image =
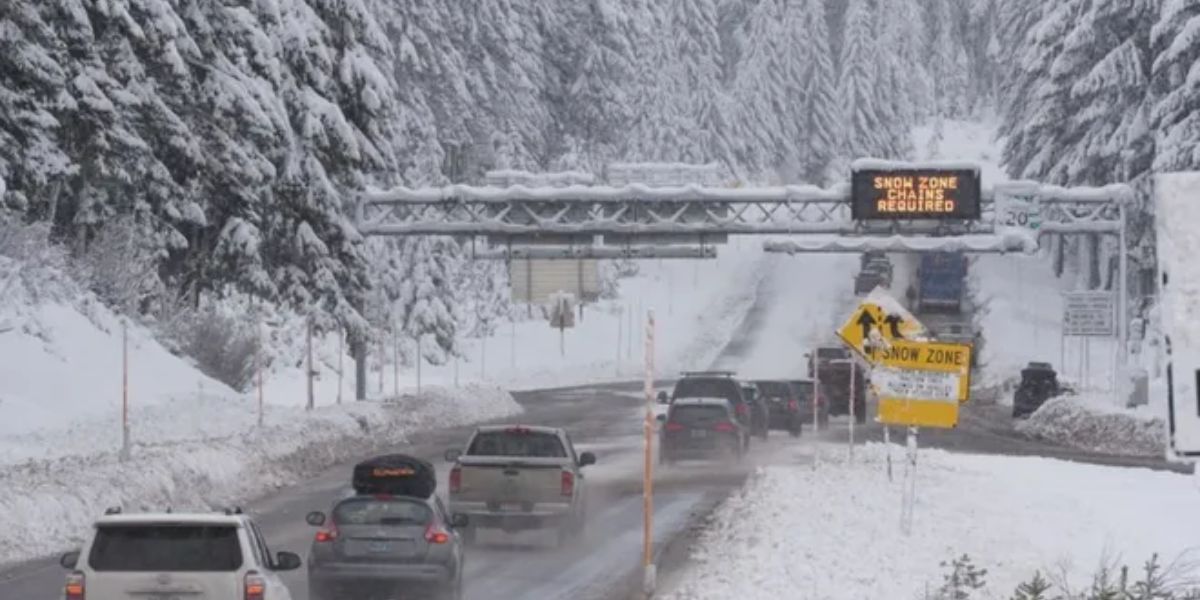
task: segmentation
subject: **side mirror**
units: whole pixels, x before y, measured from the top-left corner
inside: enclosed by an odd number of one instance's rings
[[[297,569],[303,564],[299,555],[291,552],[282,551],[277,553],[275,563],[272,569],[279,571],[289,571]]]
[[[448,462],[452,463],[457,461],[463,454],[461,450],[457,449],[449,449],[444,454],[444,459]]]
[[[75,569],[76,566],[81,555],[81,551],[72,551],[63,554],[60,558],[60,565],[66,569]]]
[[[668,417],[664,414],[658,414],[656,418],[658,420],[657,421],[665,423]]]
[[[664,391],[660,391],[657,395],[657,402],[660,404],[669,404],[670,400],[668,394]]]
[[[325,524],[326,520],[325,514],[319,511],[315,511],[307,514],[306,521],[310,526],[319,527]]]
[[[591,452],[582,452],[579,457],[579,465],[582,467],[592,465],[596,463],[596,456]]]
[[[468,515],[464,514],[456,513],[451,516],[450,524],[452,528],[461,528],[469,526],[469,520]]]

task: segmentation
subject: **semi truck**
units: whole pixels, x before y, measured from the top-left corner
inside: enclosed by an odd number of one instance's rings
[[[958,314],[962,312],[962,300],[965,295],[968,260],[962,253],[935,252],[921,254],[917,274],[915,292],[915,309],[916,313],[935,312]]]

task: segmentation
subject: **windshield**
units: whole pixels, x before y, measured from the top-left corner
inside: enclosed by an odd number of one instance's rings
[[[95,540],[88,558],[89,567],[97,571],[157,571],[202,572],[234,571],[241,567],[242,560],[237,527],[231,526],[187,525],[165,524],[149,525],[102,525],[97,528]]]
[[[777,382],[766,381],[757,383],[757,387],[761,396],[771,399],[789,398],[791,394],[791,390],[789,384],[785,382]]]
[[[669,417],[669,421],[687,425],[702,425],[729,420],[728,410],[720,406],[708,406],[684,405],[672,407]]]
[[[563,458],[568,456],[558,436],[553,434],[523,430],[516,431],[502,431],[480,432],[473,440],[467,452],[470,456],[505,456],[528,457]]]
[[[423,525],[429,523],[433,514],[426,504],[414,501],[401,499],[379,499],[375,498],[342,500],[333,510],[333,522],[339,525]]]

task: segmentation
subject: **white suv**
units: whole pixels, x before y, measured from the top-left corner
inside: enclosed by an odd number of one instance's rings
[[[238,600],[291,600],[291,595],[279,577],[278,572],[299,568],[303,562],[297,554],[284,551],[272,556],[265,539],[252,519],[237,510],[227,511],[223,514],[178,514],[166,513],[120,514],[119,510],[111,509],[96,522],[93,534],[82,550],[63,554],[61,565],[71,570],[63,591],[66,600]]]

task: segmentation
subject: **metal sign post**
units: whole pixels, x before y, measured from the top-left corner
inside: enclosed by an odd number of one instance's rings
[[[848,449],[849,459],[852,463],[854,456],[855,430],[856,419],[856,373],[856,360],[851,357],[850,363],[849,402],[849,414],[850,418],[849,423]]]
[[[643,507],[644,514],[643,543],[643,591],[648,596],[652,595],[656,586],[656,567],[653,560],[653,438],[655,428],[653,384],[654,380],[654,334],[655,324],[653,310],[647,316],[645,354],[644,393],[645,397],[644,452]]]

